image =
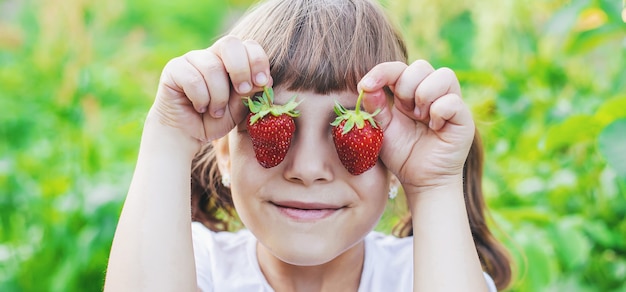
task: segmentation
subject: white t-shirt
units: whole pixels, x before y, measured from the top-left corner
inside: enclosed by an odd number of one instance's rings
[[[260,291],[269,292],[274,291],[268,283],[261,271],[256,257],[256,238],[246,229],[234,233],[230,232],[213,232],[198,222],[192,222],[192,230],[198,286],[202,292],[217,291]],[[400,238],[376,232],[372,232],[365,237],[365,260],[358,292],[359,291],[412,291],[413,282],[412,237]],[[484,274],[490,292],[497,291],[494,282],[488,274]]]

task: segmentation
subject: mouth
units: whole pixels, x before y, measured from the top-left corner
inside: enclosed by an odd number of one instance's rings
[[[314,221],[326,218],[336,213],[344,208],[345,206],[336,205],[320,203],[311,203],[292,201],[284,201],[280,202],[269,202],[276,207],[281,214],[296,221]]]

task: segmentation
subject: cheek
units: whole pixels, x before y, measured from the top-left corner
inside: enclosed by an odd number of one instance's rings
[[[257,230],[262,223],[262,219],[265,215],[261,207],[261,201],[253,195],[255,191],[254,187],[248,180],[242,181],[245,176],[239,175],[232,179],[231,192],[234,208],[239,219],[247,229],[253,230]]]
[[[378,163],[376,167],[372,170],[377,178],[367,179],[365,181],[370,183],[368,184],[364,183],[366,189],[366,193],[369,198],[367,199],[374,201],[373,205],[378,207],[378,211],[382,214],[385,208],[387,202],[389,189],[390,181],[389,175],[387,169],[379,163]]]
[[[231,192],[233,201],[236,211],[244,225],[248,226],[255,223],[261,211],[259,207],[260,198],[255,195],[268,181],[267,172],[257,163],[250,140],[245,131],[243,132],[232,131],[229,137],[230,166],[231,176]]]
[[[259,170],[260,166],[256,160],[250,139],[245,131],[241,132],[234,131],[229,134],[229,151],[230,167],[232,183],[233,184],[240,187],[245,187],[246,184],[250,184],[255,178],[263,174]]]
[[[236,160],[239,158],[243,158],[248,155],[245,153],[249,152],[253,153],[252,147],[251,140],[248,135],[247,131],[238,131],[236,127],[236,129],[230,132],[228,137],[229,143],[229,149],[231,160]]]
[[[379,163],[369,171],[354,178],[353,187],[355,189],[359,196],[360,201],[365,205],[364,212],[368,212],[368,215],[364,215],[365,220],[374,225],[376,224],[384,212],[388,198],[389,184],[390,182],[388,173],[386,168]]]

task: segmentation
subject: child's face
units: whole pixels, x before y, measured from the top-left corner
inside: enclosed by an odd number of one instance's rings
[[[323,95],[307,92],[289,92],[277,89],[275,100],[276,104],[283,104],[294,95],[298,94],[300,116],[295,119],[296,128],[291,147],[284,161],[274,168],[266,169],[257,163],[244,121],[229,135],[230,172],[232,181],[231,190],[237,212],[245,225],[273,255],[288,263],[299,265],[316,265],[330,261],[360,241],[377,223],[385,207],[389,180],[386,168],[379,162],[375,167],[360,175],[354,176],[348,173],[339,160],[332,140],[330,123],[336,118],[333,109],[335,99],[350,109],[355,106],[357,95],[350,93]]]

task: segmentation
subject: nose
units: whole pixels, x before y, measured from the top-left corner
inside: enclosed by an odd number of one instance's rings
[[[332,164],[333,159],[336,155],[330,133],[329,126],[321,128],[327,130],[321,130],[320,127],[298,128],[293,138],[291,147],[285,160],[286,164],[283,175],[287,180],[308,186],[318,183],[324,183],[332,181],[334,177]]]

